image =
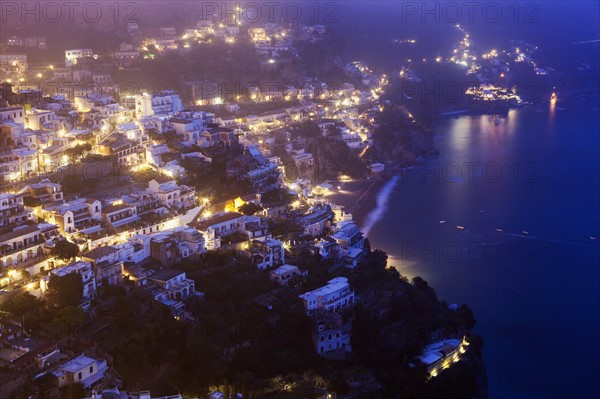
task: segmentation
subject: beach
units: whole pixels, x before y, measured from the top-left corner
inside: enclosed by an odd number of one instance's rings
[[[333,192],[327,199],[331,202],[345,207],[346,211],[352,214],[355,221],[362,228],[368,215],[375,209],[376,210],[378,194],[389,180],[390,178],[386,176],[377,176],[367,179],[359,179],[338,183],[340,189]]]

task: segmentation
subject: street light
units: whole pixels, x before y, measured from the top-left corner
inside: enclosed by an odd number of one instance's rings
[[[16,277],[18,272],[14,269],[12,269],[8,271],[9,284],[12,284],[12,280]]]

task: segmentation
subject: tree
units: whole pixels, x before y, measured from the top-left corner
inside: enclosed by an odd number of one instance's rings
[[[245,215],[253,215],[263,209],[261,206],[250,202],[251,203],[246,203],[239,207],[237,210]]]
[[[61,240],[56,242],[54,247],[51,249],[50,254],[57,259],[67,262],[79,255],[79,247],[75,244],[65,239],[66,240]]]
[[[71,306],[69,305],[59,310],[56,315],[54,322],[59,325],[63,333],[67,333],[73,329],[77,329],[82,326],[85,320],[85,313],[80,307],[76,306]]]
[[[22,295],[18,295],[10,299],[7,303],[2,306],[3,310],[5,310],[16,316],[20,317],[26,314],[30,313],[39,306],[39,302],[36,297],[28,293],[23,293]]]
[[[456,320],[460,327],[468,330],[472,330],[476,323],[472,310],[468,306],[463,304],[456,311]]]
[[[433,288],[428,285],[427,281],[425,281],[422,277],[418,276],[417,276],[412,279],[412,285],[419,291],[425,294],[432,302],[436,302],[437,300],[437,296]]]
[[[91,151],[91,146],[88,142],[84,144],[79,144],[71,148],[69,148],[64,151],[64,155],[65,155],[70,159],[71,163],[75,163],[75,162],[83,157],[86,152]]]
[[[50,276],[47,295],[50,303],[60,308],[71,306],[77,307],[81,302],[83,295],[83,284],[81,275],[78,273],[71,273],[64,276],[59,276],[52,274]]]

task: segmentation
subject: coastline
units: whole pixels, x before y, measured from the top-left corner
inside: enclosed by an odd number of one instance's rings
[[[372,210],[376,208],[378,195],[387,182],[391,179],[389,176],[382,175],[366,179],[359,179],[348,182],[340,183],[341,190],[331,195],[328,199],[334,203],[343,206],[347,212],[351,213],[354,221],[362,228],[366,218]]]

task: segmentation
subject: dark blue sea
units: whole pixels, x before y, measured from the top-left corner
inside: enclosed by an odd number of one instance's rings
[[[587,97],[512,110],[505,118],[489,116],[464,116],[442,120],[435,126],[435,144],[441,154],[393,179],[380,193],[378,210],[364,222],[372,247],[388,251],[391,263],[409,278],[420,274],[435,288],[439,297],[451,303],[466,303],[473,309],[477,319],[476,332],[485,339],[484,359],[488,370],[490,398],[596,398],[600,390],[600,207],[600,114],[598,98]]]

